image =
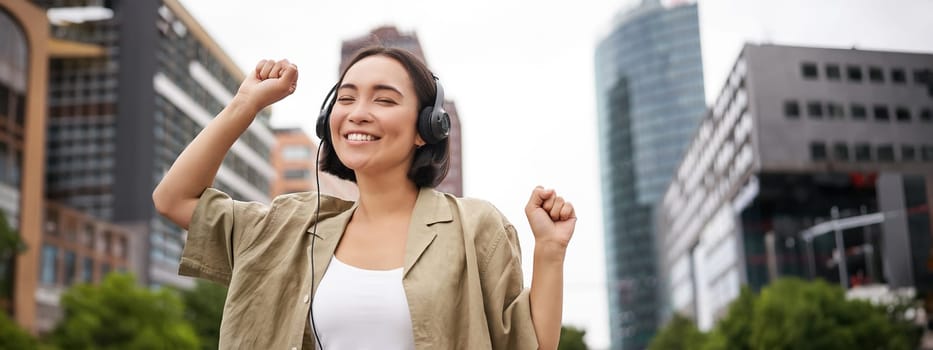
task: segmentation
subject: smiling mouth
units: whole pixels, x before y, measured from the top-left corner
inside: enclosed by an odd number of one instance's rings
[[[345,136],[346,140],[353,141],[375,141],[380,139],[380,138],[372,135],[360,133],[350,133]]]

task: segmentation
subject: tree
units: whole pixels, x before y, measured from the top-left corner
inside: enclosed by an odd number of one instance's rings
[[[217,284],[201,280],[197,280],[195,288],[190,290],[182,290],[180,293],[185,306],[184,318],[192,324],[201,342],[201,349],[205,350],[218,349],[219,333],[223,310],[227,289]]]
[[[665,327],[660,330],[651,341],[649,345],[649,350],[676,350],[699,349],[705,344],[707,335],[699,331],[699,330],[691,319],[679,314],[675,314]]]
[[[5,312],[0,312],[0,350],[16,350],[37,349],[38,343],[33,337],[12,320],[8,318]]]
[[[5,305],[12,293],[12,268],[14,259],[16,255],[26,250],[26,247],[17,231],[12,228],[6,219],[4,212],[0,211],[0,311],[7,311],[7,305]]]
[[[861,300],[846,300],[843,289],[822,281],[807,282],[796,278],[782,278],[763,289],[757,297],[747,290],[743,290],[739,298],[732,304],[726,317],[720,321],[704,348],[706,350],[721,349],[909,349],[912,339],[888,315],[883,309]]]
[[[50,342],[62,349],[199,349],[199,341],[192,327],[183,317],[183,305],[177,296],[171,290],[163,289],[153,291],[136,285],[133,276],[122,274],[110,274],[98,285],[79,284],[72,287],[63,294],[61,301],[64,317],[52,333]]]
[[[561,329],[558,347],[559,350],[587,350],[588,348],[584,340],[585,332],[587,331],[570,326],[562,326]]]
[[[753,349],[750,342],[751,336],[751,320],[755,318],[754,309],[756,299],[756,295],[744,285],[741,290],[738,298],[730,303],[728,312],[724,318],[719,321],[711,333],[703,347],[704,350],[748,350]]]

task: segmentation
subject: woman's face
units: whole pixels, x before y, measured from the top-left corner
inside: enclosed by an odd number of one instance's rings
[[[424,141],[417,134],[415,127],[419,105],[413,83],[404,67],[397,61],[386,56],[377,55],[364,58],[350,67],[336,93],[336,101],[332,110],[330,125],[334,148],[341,162],[357,173],[382,174],[397,171],[407,174],[416,146],[423,145]]]

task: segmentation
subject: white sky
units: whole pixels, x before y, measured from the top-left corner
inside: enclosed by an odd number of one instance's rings
[[[322,99],[336,79],[341,40],[360,36],[381,25],[394,25],[404,32],[416,31],[431,67],[443,82],[448,99],[456,101],[463,129],[464,195],[489,200],[504,212],[518,229],[523,248],[526,278],[529,284],[534,242],[522,209],[534,185],[552,187],[575,204],[579,219],[565,265],[564,323],[587,329],[586,343],[595,349],[608,348],[609,339],[597,142],[593,57],[596,44],[610,27],[613,15],[620,9],[639,3],[635,0],[534,1],[504,0],[435,1],[425,0],[371,0],[323,1],[271,0],[235,3],[221,0],[181,0],[186,7],[244,71],[252,69],[260,58],[288,59],[298,65],[300,74],[297,93],[273,106],[273,126],[301,126],[313,136],[313,125]],[[919,51],[933,52],[933,0],[701,0],[700,15],[707,101],[714,99],[743,42]]]

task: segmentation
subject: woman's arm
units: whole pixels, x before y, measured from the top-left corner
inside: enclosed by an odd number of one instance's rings
[[[258,63],[256,70],[247,75],[234,98],[194,139],[179,156],[153,192],[153,200],[156,210],[162,215],[181,227],[187,229],[201,193],[212,184],[223,159],[236,140],[250,125],[260,110],[294,92],[297,80],[297,67],[286,60],[277,61],[263,60]]]
[[[535,243],[533,269],[530,296],[532,319],[540,349],[557,349],[559,340],[562,316],[563,286],[563,264],[567,246],[574,230],[576,219],[572,204],[557,196],[554,190],[546,190],[540,186],[535,188],[525,210],[530,225],[535,237]]]

